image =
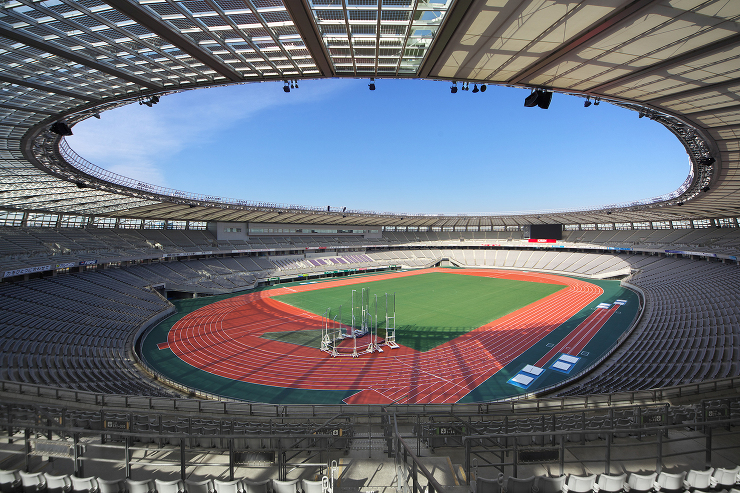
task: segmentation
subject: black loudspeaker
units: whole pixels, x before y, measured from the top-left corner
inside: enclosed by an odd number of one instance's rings
[[[548,109],[552,98],[552,92],[546,91],[537,90],[525,98],[524,107],[531,107],[538,106],[543,109]]]
[[[553,93],[548,91],[544,91],[539,93],[539,97],[537,99],[537,104],[540,108],[544,109],[548,109],[552,99]]]
[[[51,125],[50,129],[52,132],[62,136],[69,136],[73,135],[71,128],[64,122],[58,121]]]
[[[535,91],[525,98],[524,106],[527,107],[533,107],[537,105],[537,103],[539,91]]]

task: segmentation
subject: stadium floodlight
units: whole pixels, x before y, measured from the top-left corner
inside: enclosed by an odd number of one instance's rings
[[[57,121],[52,124],[50,128],[51,131],[61,136],[69,136],[73,135],[72,131],[68,124],[63,121]]]
[[[485,86],[487,85],[483,84],[480,87],[480,92],[485,92],[487,87]]]
[[[284,92],[288,93],[290,92],[290,88],[289,84],[287,80],[286,81],[285,79],[283,88]]]
[[[640,111],[638,117],[639,118],[644,118],[642,117],[646,116],[646,113],[644,111]]]
[[[593,106],[598,106],[600,103],[600,98],[595,98],[595,100],[593,104],[595,105]]]
[[[474,84],[474,88],[472,92],[474,93],[478,93],[479,91],[478,86],[477,88],[477,84]]]
[[[710,191],[710,187],[708,185],[702,188],[703,193],[704,192],[706,192]]]
[[[592,102],[589,100],[591,99],[587,97],[586,101],[584,103],[584,107],[588,107],[591,106]]]
[[[368,84],[369,90],[374,91],[376,87],[375,86],[375,82],[374,78],[371,78],[370,81],[369,86]]]
[[[458,93],[457,92],[458,90],[457,83],[456,81],[453,81],[453,84],[450,89],[452,94]]]
[[[299,88],[298,84],[298,80],[295,80],[294,82],[294,86],[296,89]]]
[[[101,119],[100,113],[99,112],[95,112],[91,115],[97,119]]]
[[[155,95],[151,97],[150,100],[152,104],[157,104],[159,102],[160,98],[158,95]]]
[[[701,166],[711,166],[716,161],[714,157],[710,156],[698,160],[698,164]]]

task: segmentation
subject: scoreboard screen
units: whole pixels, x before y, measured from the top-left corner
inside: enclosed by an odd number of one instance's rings
[[[530,239],[547,239],[562,240],[562,231],[563,227],[562,224],[543,224],[539,225],[530,225]]]

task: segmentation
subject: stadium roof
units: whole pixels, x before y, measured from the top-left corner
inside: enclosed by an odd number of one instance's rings
[[[456,226],[657,221],[740,216],[740,78],[740,1],[660,0],[562,2],[554,0],[225,0],[4,0],[0,12],[0,208],[41,212],[177,220],[207,220],[352,225]],[[434,215],[396,214],[258,203],[174,191],[121,177],[84,161],[48,128],[62,118],[70,125],[117,106],[139,102],[151,105],[153,96],[202,87],[270,80],[320,79],[334,77],[419,78],[517,86],[581,95],[622,105],[663,123],[682,141],[693,161],[692,174],[676,193],[641,203],[611,205],[593,210],[512,216]]]

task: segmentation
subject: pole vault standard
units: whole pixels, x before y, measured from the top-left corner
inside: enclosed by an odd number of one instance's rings
[[[393,349],[399,348],[399,346],[396,342],[396,325],[395,321],[396,317],[396,293],[394,292],[391,299],[392,303],[392,316],[389,315],[388,294],[386,292],[386,319],[385,328],[386,330],[385,345]]]
[[[321,350],[328,353],[334,357],[339,355],[336,349],[337,343],[336,316],[334,317],[332,325],[331,312],[331,308],[327,308],[322,317],[323,322],[321,338]],[[340,308],[340,314],[341,312],[341,306]],[[333,325],[333,327],[329,326]]]
[[[378,295],[374,294],[374,314],[371,310],[371,300],[369,288],[362,288],[360,292],[360,301],[359,305],[360,317],[360,323],[358,329],[355,311],[355,297],[356,289],[351,290],[351,304],[350,327],[345,326],[342,321],[342,305],[339,306],[338,315],[331,317],[331,307],[324,312],[321,340],[321,350],[328,353],[333,357],[340,356],[347,356],[358,357],[364,354],[378,352],[383,353],[382,345],[394,349],[400,347],[396,342],[396,292],[391,296],[385,292],[385,319],[384,323],[386,334],[384,341],[380,342],[379,334]],[[353,339],[352,352],[339,352],[338,345],[343,340],[350,337]],[[369,335],[369,343],[358,348],[357,339],[365,336]]]

